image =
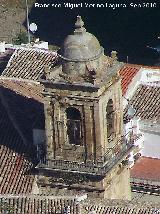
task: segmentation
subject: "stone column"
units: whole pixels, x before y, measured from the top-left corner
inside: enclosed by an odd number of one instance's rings
[[[119,100],[120,98],[119,112],[119,132],[121,136],[123,133],[123,110],[122,97],[121,93],[120,92],[120,96]]]
[[[119,98],[119,94],[118,87],[115,93],[115,97],[114,112],[115,112],[114,119],[115,120],[114,123],[114,128],[116,136],[117,137],[120,133],[120,105],[119,100],[120,102]]]
[[[59,110],[60,110],[59,119],[59,140],[61,143],[62,147],[64,146],[66,139],[66,135],[67,129],[66,124],[66,120],[65,113],[66,115],[65,109],[66,111],[66,106],[64,106],[60,105]]]
[[[100,160],[100,155],[101,157],[104,151],[104,148],[101,141],[101,133],[100,124],[99,109],[99,103],[97,102],[94,103],[93,112],[93,123],[95,134],[94,132],[95,140],[95,145],[96,149],[95,147],[96,153],[96,159],[99,158]]]
[[[93,117],[92,111],[93,107],[91,108],[90,104],[86,103],[85,104],[84,108],[85,118],[85,135],[86,139],[87,153],[87,158],[92,159],[93,161],[94,157],[94,145],[93,130],[93,119],[92,115]]]
[[[47,153],[47,158],[49,158],[53,157],[54,154],[53,153],[54,150],[53,145],[53,117],[54,113],[52,104],[52,100],[50,96],[47,96],[45,99],[44,105],[45,119],[45,125],[46,139],[46,143],[47,149],[46,147]]]
[[[60,106],[58,102],[55,102],[54,107],[54,140],[55,138],[54,146],[56,158],[58,155],[58,158],[61,158],[62,154],[62,150],[63,144],[61,137],[62,133],[61,126],[62,126],[61,121]]]

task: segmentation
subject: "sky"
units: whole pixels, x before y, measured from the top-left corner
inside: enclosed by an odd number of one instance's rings
[[[60,46],[67,35],[73,32],[75,20],[77,15],[81,15],[85,24],[87,31],[95,35],[103,46],[107,55],[113,50],[118,51],[118,56],[120,61],[126,61],[128,55],[128,61],[132,63],[149,65],[153,65],[159,62],[159,53],[154,49],[149,48],[146,46],[155,47],[160,46],[160,39],[157,38],[160,36],[160,1],[154,1],[147,4],[147,2],[124,0],[118,1],[92,0],[81,1],[57,0],[36,0],[30,12],[29,17],[30,23],[34,22],[39,27],[35,35],[43,40],[49,41],[50,44],[54,44]]]

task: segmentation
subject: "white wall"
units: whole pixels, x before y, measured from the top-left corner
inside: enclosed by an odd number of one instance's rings
[[[147,157],[156,158],[160,159],[160,124],[154,123],[150,121],[141,121],[137,118],[132,119],[129,123],[125,125],[125,129],[126,133],[127,133],[132,130],[132,133],[135,134],[142,134],[142,136],[136,141],[134,143],[135,146],[138,146],[139,150],[139,153],[141,153],[141,155]],[[129,161],[132,162],[133,162],[133,156],[136,154],[131,153],[130,156]]]
[[[0,53],[6,52],[5,51],[5,42],[0,42]]]
[[[48,51],[48,42],[42,42],[38,43],[36,45],[36,43],[32,46],[34,47],[43,49],[47,49]]]
[[[140,130],[143,132],[144,138],[144,147],[142,151],[142,155],[145,156],[155,158],[159,158],[160,160],[160,125],[157,121],[141,120],[139,123]]]
[[[155,158],[159,158],[160,160],[160,124],[158,124],[156,120],[154,121],[142,121],[138,118],[134,118],[134,119],[129,122],[131,123],[126,124],[125,127],[125,132],[128,133],[128,131],[132,129],[134,134],[137,134],[142,133],[142,138],[135,142],[135,146],[139,145],[140,150],[141,149],[140,153],[144,156]],[[140,84],[142,84],[150,86],[155,85],[160,88],[160,68],[144,67],[143,66],[135,76],[132,81],[129,85],[127,91],[123,100],[123,106],[124,110],[125,108],[128,103],[126,99],[125,98],[131,100],[137,88]],[[131,152],[130,160],[133,161],[133,155]],[[136,121],[137,119],[137,123],[136,125]]]
[[[126,138],[128,141],[130,138],[130,134],[127,134],[128,133],[130,132],[132,136],[133,138],[133,136],[137,136],[138,137],[134,142],[135,147],[137,147],[137,149],[133,152],[130,153],[129,161],[130,163],[130,169],[134,164],[134,157],[136,154],[136,152],[141,153],[141,151],[144,145],[144,138],[143,134],[140,130],[139,127],[139,123],[140,119],[135,117],[136,118],[131,119],[126,125],[125,123],[125,128]]]
[[[148,133],[146,132],[144,132],[144,148],[142,150],[142,156],[150,157],[155,158],[156,158],[160,159],[160,135]]]
[[[160,81],[160,69],[145,68],[141,68],[141,77],[140,81],[143,83],[151,83]]]

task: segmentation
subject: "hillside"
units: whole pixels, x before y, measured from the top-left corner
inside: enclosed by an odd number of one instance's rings
[[[24,8],[25,6],[25,2],[27,1],[23,0],[1,0],[1,4],[0,2],[1,6],[2,6],[2,5],[9,8],[10,7],[14,8],[19,7]],[[28,0],[28,5],[32,5],[34,1],[35,2],[34,0],[33,0]]]
[[[15,38],[16,34],[22,31],[25,31],[25,27],[24,26],[26,15],[26,11],[25,0],[1,0],[0,7],[0,41],[5,41],[9,43],[11,43],[13,38]],[[34,1],[35,0],[28,0],[29,7],[31,7]]]

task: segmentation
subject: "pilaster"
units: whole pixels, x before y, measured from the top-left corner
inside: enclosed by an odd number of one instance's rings
[[[45,117],[45,124],[46,138],[46,142],[47,158],[53,157],[54,146],[53,145],[54,134],[53,129],[53,120],[54,112],[53,107],[52,100],[50,96],[46,96],[48,97],[45,97],[44,107]]]

